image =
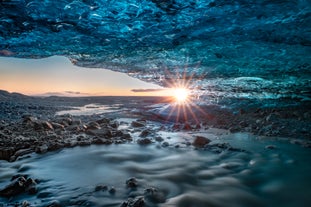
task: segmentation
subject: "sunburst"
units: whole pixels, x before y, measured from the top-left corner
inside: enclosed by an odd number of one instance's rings
[[[194,121],[195,123],[199,123],[198,114],[201,117],[207,114],[195,103],[199,101],[194,98],[196,93],[194,90],[195,86],[191,83],[195,80],[193,80],[193,74],[188,74],[185,69],[182,74],[177,72],[174,76],[170,72],[166,72],[166,76],[164,79],[166,87],[167,85],[170,89],[170,92],[172,95],[171,103],[169,105],[170,110],[166,120],[172,120],[173,116],[175,118],[174,122],[183,122]]]

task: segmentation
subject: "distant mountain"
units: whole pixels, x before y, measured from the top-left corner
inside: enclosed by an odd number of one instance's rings
[[[0,100],[14,99],[19,98],[19,99],[22,98],[27,98],[30,97],[23,94],[14,92],[10,93],[10,92],[4,90],[0,90]]]

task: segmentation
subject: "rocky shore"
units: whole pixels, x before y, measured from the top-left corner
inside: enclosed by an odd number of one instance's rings
[[[204,130],[213,127],[228,130],[228,133],[247,132],[261,136],[287,138],[292,142],[307,147],[311,147],[310,141],[311,133],[311,112],[306,107],[260,108],[242,109],[235,111],[213,105],[200,107],[204,113],[197,113],[194,120],[190,115],[188,120],[180,120],[176,121],[175,117],[164,116],[150,111],[150,105],[159,103],[164,104],[170,104],[164,102],[158,97],[134,97],[136,98],[125,97],[117,99],[113,99],[109,97],[77,98],[53,97],[43,98],[26,96],[6,93],[6,96],[2,95],[0,103],[1,112],[0,129],[0,159],[11,161],[15,160],[19,157],[34,152],[39,153],[43,153],[56,150],[67,147],[84,146],[94,144],[119,144],[129,142],[135,142],[139,144],[149,144],[155,141],[162,141],[163,139],[153,132],[158,130],[167,131],[182,131],[186,133],[193,131]],[[73,116],[69,114],[61,115],[54,115],[58,111],[71,108],[75,106],[82,106],[88,103],[97,103],[110,105],[117,104],[121,110],[111,113],[86,116]],[[121,123],[117,119],[126,117],[134,119],[128,122]],[[138,138],[133,139],[133,133],[138,133]],[[126,125],[127,129],[121,129],[120,124]],[[150,124],[150,120],[156,122],[157,126]]]

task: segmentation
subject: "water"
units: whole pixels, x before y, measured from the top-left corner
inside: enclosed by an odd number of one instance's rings
[[[76,116],[84,115],[88,115],[99,114],[115,112],[120,111],[119,107],[121,106],[118,104],[114,104],[110,106],[106,105],[96,104],[89,104],[79,107],[71,107],[74,109],[60,111],[56,112],[56,115],[63,115],[68,114]]]
[[[33,178],[40,180],[38,187],[39,193],[33,196],[21,195],[10,201],[0,197],[0,203],[6,203],[27,200],[34,206],[45,206],[54,201],[60,202],[62,206],[118,206],[130,196],[144,195],[144,189],[154,187],[158,189],[155,199],[146,198],[147,206],[157,206],[161,207],[174,206],[182,207],[231,206],[243,207],[250,206],[282,206],[286,207],[297,206],[306,206],[311,203],[310,180],[311,165],[309,160],[311,153],[310,149],[306,149],[283,140],[259,139],[251,135],[242,133],[218,136],[214,131],[209,132],[214,134],[213,142],[228,142],[234,147],[246,150],[245,152],[239,151],[230,151],[226,150],[220,153],[215,153],[210,151],[196,150],[191,147],[184,147],[181,143],[179,148],[174,147],[162,148],[157,144],[146,146],[140,146],[134,143],[118,145],[78,147],[40,155],[33,154],[30,158],[19,160],[13,163],[0,161],[0,186],[2,187],[9,183],[11,176],[19,173],[26,174]],[[167,133],[161,135],[166,139],[172,142],[178,141],[182,143],[190,138],[189,134],[182,137],[179,133]],[[127,189],[125,183],[129,177],[136,177],[138,181],[138,186],[136,190]],[[107,185],[109,190],[114,185],[116,192],[113,196],[107,191],[94,191],[97,184]],[[265,149],[266,145],[274,145],[276,149]]]

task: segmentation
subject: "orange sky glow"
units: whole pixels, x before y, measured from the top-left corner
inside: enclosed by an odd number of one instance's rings
[[[73,65],[68,58],[59,56],[52,56],[52,57],[41,59],[23,59],[7,57],[0,57],[0,89],[9,91],[10,92],[17,92],[29,95],[56,95],[79,96],[166,96],[172,93],[162,88],[162,87],[133,78],[125,74],[103,69],[87,68],[78,67]],[[136,88],[135,92],[131,91]]]

